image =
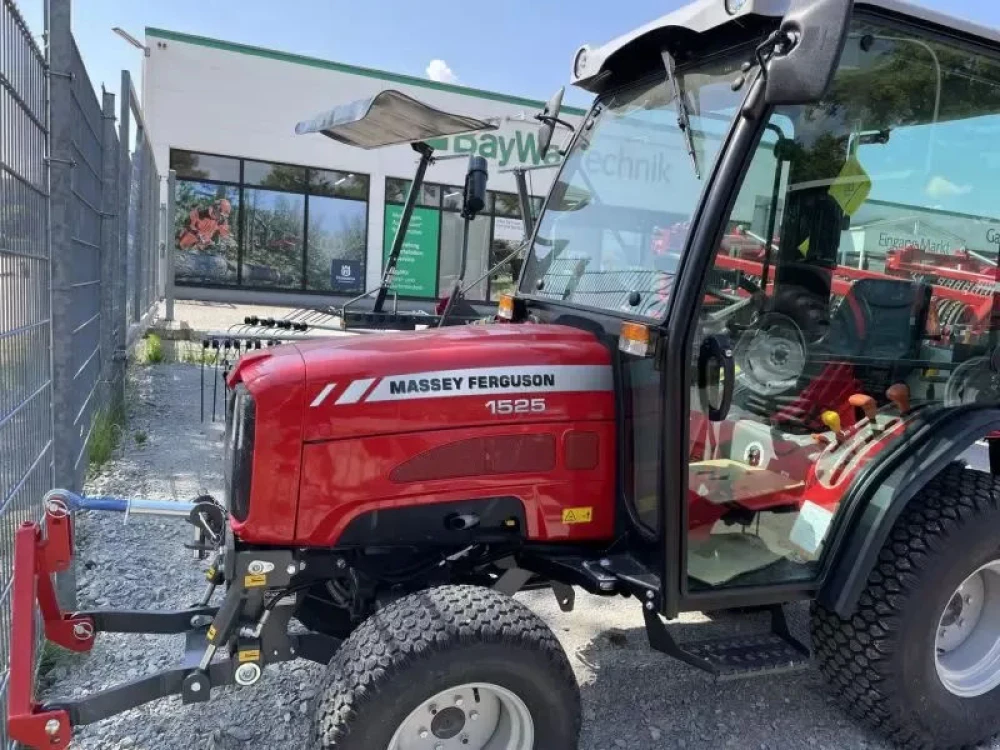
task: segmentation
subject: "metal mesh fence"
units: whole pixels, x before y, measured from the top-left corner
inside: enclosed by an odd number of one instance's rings
[[[80,484],[87,465],[87,447],[97,411],[107,406],[107,392],[101,386],[111,362],[112,346],[101,338],[101,297],[110,291],[102,273],[102,226],[104,210],[103,179],[104,159],[115,159],[115,148],[104,151],[102,109],[71,34],[65,49],[56,50],[56,33],[62,31],[59,15],[52,14],[52,65],[56,74],[52,80],[51,214],[53,231],[52,296],[54,328],[53,359],[55,420],[56,476]]]
[[[13,0],[0,0],[0,502],[0,708],[6,713],[9,656],[10,602],[14,534],[20,523],[41,517],[43,495],[54,486],[80,490],[88,465],[88,443],[99,413],[112,409],[123,400],[126,352],[158,301],[159,177],[131,83],[124,91],[126,107],[142,133],[133,159],[119,142],[113,94],[96,95],[70,28],[71,0],[48,0],[46,24],[47,51],[40,50]],[[0,747],[9,747],[6,722],[0,722]],[[125,259],[129,251],[133,257],[127,274]],[[128,119],[120,132],[128,133]],[[135,217],[126,226],[123,217]]]
[[[48,188],[45,164],[47,131],[45,60],[12,0],[1,0],[0,5],[0,501],[0,701],[5,709],[7,696],[12,559],[14,532],[21,522],[39,517],[41,496],[51,487],[53,475],[50,343],[49,257],[47,236]],[[3,747],[8,745],[5,721],[0,729]]]
[[[121,198],[125,201],[122,209],[127,229],[124,236],[128,292],[126,296],[126,320],[133,326],[132,333],[136,331],[158,296],[160,265],[159,259],[160,249],[160,181],[146,127],[129,72],[123,70],[121,86],[122,94],[120,124],[122,139],[122,185],[127,187]],[[129,137],[134,125],[136,140],[132,151]]]

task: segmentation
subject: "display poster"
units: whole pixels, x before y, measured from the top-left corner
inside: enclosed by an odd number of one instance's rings
[[[401,295],[410,297],[435,298],[437,294],[440,217],[438,209],[416,207],[413,212],[397,264],[395,274],[390,288]],[[383,266],[389,254],[403,211],[403,205],[387,205],[385,211]]]

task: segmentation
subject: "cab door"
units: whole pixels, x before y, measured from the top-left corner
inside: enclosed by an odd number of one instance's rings
[[[987,229],[995,220],[993,176],[988,169],[967,169],[950,154],[959,144],[984,165],[1000,157],[995,134],[1000,117],[1000,64],[923,29],[858,17],[826,101],[770,110],[747,159],[733,154],[736,195],[718,199],[700,232],[698,277],[680,280],[690,306],[679,303],[668,329],[675,344],[687,335],[689,344],[672,355],[686,368],[685,392],[669,396],[668,423],[688,433],[680,480],[671,485],[666,507],[683,534],[673,557],[680,571],[681,610],[809,597],[819,586],[834,556],[830,554],[838,525],[846,519],[856,480],[932,415],[970,402],[995,402],[1000,395],[989,376],[997,243]],[[981,72],[971,88],[965,70],[971,65]]]

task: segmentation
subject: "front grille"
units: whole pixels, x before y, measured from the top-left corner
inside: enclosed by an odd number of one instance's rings
[[[225,481],[226,503],[231,515],[239,521],[246,521],[249,511],[255,429],[255,406],[252,396],[243,384],[238,384],[228,397],[225,442]]]

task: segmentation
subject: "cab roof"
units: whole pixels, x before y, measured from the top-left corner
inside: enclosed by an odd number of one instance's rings
[[[592,92],[600,92],[607,77],[615,69],[614,62],[623,60],[623,52],[644,51],[652,43],[678,36],[684,37],[697,36],[725,31],[745,37],[746,29],[773,23],[788,11],[792,0],[745,0],[741,8],[733,14],[727,10],[725,0],[696,0],[668,14],[598,47],[582,46],[574,56],[572,76],[573,84]],[[948,15],[902,0],[855,0],[855,8],[870,9],[935,26],[944,32],[956,33],[995,47],[1000,47],[1000,30]],[[587,59],[578,66],[577,61],[584,53]]]

